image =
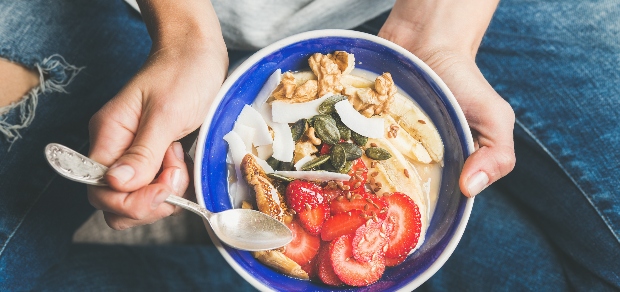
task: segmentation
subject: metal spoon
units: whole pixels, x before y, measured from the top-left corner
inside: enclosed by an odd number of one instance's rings
[[[289,243],[292,239],[292,233],[289,228],[279,221],[261,212],[248,209],[231,209],[217,213],[213,213],[199,205],[183,198],[172,195],[167,198],[165,202],[188,210],[201,216],[209,222],[216,236],[224,243],[234,248],[249,251],[268,250],[281,247]],[[63,145],[52,143],[46,146],[45,151],[46,158],[52,167],[63,177],[82,183],[98,186],[108,186],[103,177],[108,168]]]

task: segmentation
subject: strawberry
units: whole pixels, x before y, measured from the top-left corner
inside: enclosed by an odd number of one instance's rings
[[[330,206],[330,211],[332,215],[340,213],[345,213],[352,210],[362,210],[367,216],[374,217],[375,215],[382,220],[386,218],[387,214],[387,202],[383,199],[367,193],[362,193],[360,194],[352,194],[350,200],[345,198],[344,196],[340,196],[331,201]]]
[[[339,286],[344,284],[338,277],[334,271],[330,256],[330,246],[328,242],[324,242],[319,250],[318,254],[316,257],[317,266],[318,274],[319,279],[325,284],[335,286]]]
[[[353,254],[353,235],[344,235],[334,240],[330,245],[330,257],[334,271],[340,280],[346,284],[353,286],[367,286],[377,281],[382,275],[385,270],[385,260],[381,252],[375,253],[368,262],[360,262],[354,259]]]
[[[313,235],[319,235],[322,229],[322,227],[325,221],[329,216],[330,212],[329,209],[329,205],[325,204],[320,204],[315,207],[311,209],[305,209],[302,211],[297,213],[299,221],[305,230],[309,233]]]
[[[323,225],[321,233],[321,239],[324,241],[330,241],[340,236],[353,233],[355,232],[357,228],[366,222],[365,216],[361,210],[354,210],[349,212],[337,214],[327,219]]]
[[[349,191],[353,193],[365,193],[365,185],[367,177],[368,169],[361,158],[355,160],[353,165],[351,169],[347,174],[351,177],[349,181],[343,182],[343,185],[347,186]]]
[[[385,257],[385,263],[387,267],[391,267],[399,265],[407,259],[407,255],[402,256],[397,258],[391,258]]]
[[[292,260],[299,264],[301,266],[308,264],[317,253],[321,243],[319,236],[314,236],[306,232],[305,230],[295,218],[288,226],[291,231],[292,231],[293,237],[292,241],[284,247],[283,253]]]
[[[323,144],[322,145],[320,151],[320,155],[325,155],[330,153],[331,149],[331,145],[325,143]]]
[[[308,275],[311,280],[314,279],[314,280],[318,279],[318,253],[316,256],[311,259],[309,263],[306,264],[301,266],[301,267]],[[320,247],[319,252],[319,254],[321,249]]]
[[[393,231],[389,238],[389,242],[388,247],[385,253],[385,257],[392,258],[399,258],[408,254],[417,244],[421,230],[421,221],[418,207],[410,197],[404,194],[396,192],[389,196],[385,197],[388,204],[387,221],[393,224]]]
[[[384,248],[388,243],[388,239],[392,232],[393,225],[389,222],[381,221],[368,220],[367,223],[358,228],[353,239],[353,255],[356,260],[360,262],[366,262],[370,261],[373,255],[379,251],[382,255],[384,252]]]
[[[323,192],[321,187],[311,182],[300,180],[295,180],[288,184],[286,191],[286,197],[288,205],[291,208],[296,212],[299,213],[309,208],[311,209],[321,204],[325,203]]]

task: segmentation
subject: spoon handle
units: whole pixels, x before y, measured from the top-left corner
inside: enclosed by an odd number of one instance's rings
[[[83,155],[72,149],[60,144],[54,143],[49,143],[45,149],[45,153],[47,160],[54,170],[55,170],[62,176],[68,179],[82,183],[97,186],[108,186],[107,182],[104,180],[104,176],[109,168]],[[170,204],[186,209],[203,217],[209,221],[212,213],[205,208],[193,202],[178,196],[171,195],[164,201]]]

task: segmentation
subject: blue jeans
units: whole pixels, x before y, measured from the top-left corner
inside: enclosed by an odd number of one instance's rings
[[[620,45],[620,4],[609,1],[533,1],[503,0],[500,5],[479,52],[477,61],[487,79],[514,108],[517,116],[515,135],[517,163],[514,171],[477,197],[467,229],[455,252],[443,268],[419,289],[444,291],[531,290],[576,290],[599,291],[620,289],[620,198],[618,188],[620,181],[620,128],[620,116],[616,111],[620,103]],[[88,119],[127,82],[145,60],[150,47],[150,40],[140,17],[120,0],[56,1],[0,1],[0,56],[38,70],[44,78],[44,86],[31,94],[25,103],[1,112],[0,165],[0,290],[215,290],[242,291],[253,290],[225,262],[213,246],[109,246],[70,243],[72,234],[93,211],[86,199],[84,186],[58,177],[43,159],[43,147],[50,142],[58,142],[83,152],[88,151]],[[376,33],[385,17],[376,19],[356,29]],[[231,64],[243,53],[231,51]]]

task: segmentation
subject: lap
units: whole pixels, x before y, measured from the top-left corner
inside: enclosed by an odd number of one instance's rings
[[[47,143],[57,142],[86,153],[88,149],[88,123],[91,116],[121,88],[143,63],[150,48],[150,40],[140,17],[120,0],[112,1],[70,1],[49,2],[42,1],[4,1],[0,6],[0,57],[7,59],[38,71],[43,80],[42,86],[22,102],[3,111],[0,121],[0,236],[0,290],[14,288],[27,289],[38,275],[57,262],[66,254],[73,233],[92,211],[86,197],[85,187],[58,177],[44,160],[43,149]]]

